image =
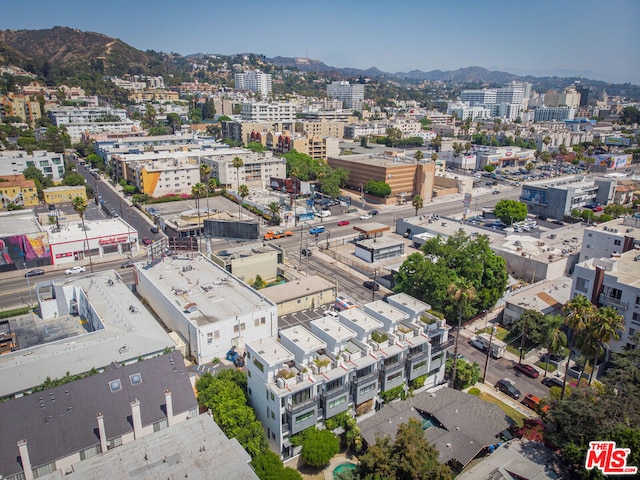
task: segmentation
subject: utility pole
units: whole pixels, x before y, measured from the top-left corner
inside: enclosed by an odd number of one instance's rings
[[[489,359],[491,352],[491,346],[494,334],[496,333],[496,327],[494,326],[491,331],[489,344],[488,346],[487,353],[484,370],[483,377],[483,382],[487,381],[486,380],[487,371],[488,367]]]
[[[300,245],[299,254],[300,258],[299,263],[299,269],[301,272],[302,262],[302,243],[303,239],[302,234],[302,224],[300,224]]]
[[[528,321],[526,317],[525,317],[523,330],[520,348],[519,362],[518,363],[522,364],[522,359],[523,357],[525,340]]]
[[[372,302],[375,301],[375,292],[377,273],[378,273],[377,270],[374,270],[373,277],[373,282],[371,290],[372,290]]]

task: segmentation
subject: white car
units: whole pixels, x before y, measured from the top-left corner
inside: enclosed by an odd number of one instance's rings
[[[87,269],[83,266],[76,266],[66,270],[65,273],[67,275],[75,274],[85,272],[86,270]]]
[[[365,220],[370,219],[373,217],[369,214],[365,214],[358,217],[362,220]]]

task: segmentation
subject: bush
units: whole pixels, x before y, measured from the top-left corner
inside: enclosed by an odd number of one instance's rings
[[[427,375],[422,375],[412,380],[411,384],[411,388],[414,389],[419,389],[423,387],[427,377]]]
[[[328,463],[340,450],[340,443],[337,437],[329,430],[319,430],[315,427],[305,431],[302,446],[301,458],[309,465],[315,467],[322,467]]]
[[[480,389],[477,388],[477,387],[473,387],[469,389],[468,393],[472,395],[477,396],[480,394]]]
[[[398,386],[384,392],[380,392],[380,397],[385,401],[383,402],[388,403],[394,400],[400,398],[404,399],[405,395],[403,385]]]

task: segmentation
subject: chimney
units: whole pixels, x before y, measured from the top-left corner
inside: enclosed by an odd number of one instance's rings
[[[165,390],[166,412],[167,416],[168,426],[170,427],[175,423],[174,421],[173,408],[171,391],[169,390]]]
[[[27,446],[27,439],[23,439],[19,441],[18,440],[17,445],[19,449],[20,456],[23,469],[25,480],[33,480],[34,477],[30,461],[29,454]]]
[[[142,423],[140,409],[140,403],[138,399],[136,399],[130,403],[132,411],[132,416],[134,431],[134,439],[138,439],[142,437]]]
[[[99,434],[102,454],[108,451],[106,432],[103,415],[102,413],[98,413],[97,416]]]

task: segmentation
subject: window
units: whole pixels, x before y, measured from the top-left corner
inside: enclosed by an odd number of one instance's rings
[[[215,330],[217,331],[214,331],[214,339],[218,339],[220,338],[220,334],[219,330]]]
[[[274,395],[272,391],[270,394],[271,401],[274,401]]]
[[[271,418],[275,420],[275,414],[272,410],[271,413]]]
[[[141,375],[140,373],[136,373],[129,376],[129,377],[131,384],[132,385],[136,385],[141,383],[142,381]]]
[[[402,375],[402,371],[401,371],[393,374],[388,377],[387,376],[387,381],[392,381],[396,379]]]
[[[426,366],[426,361],[422,361],[422,362],[417,363],[411,368],[414,370],[422,368]]]
[[[306,389],[296,393],[291,397],[292,401],[292,404],[295,405],[301,404],[307,401],[311,398],[311,390],[312,389],[308,388]]]
[[[118,379],[114,380],[109,382],[109,386],[110,390],[112,393],[118,391],[122,389],[121,381]]]
[[[266,321],[266,317],[261,317],[260,321],[261,325],[265,325]]]
[[[342,404],[346,402],[347,398],[346,395],[341,397],[330,402],[329,401],[329,405],[328,405],[330,409]]]
[[[295,423],[297,424],[302,422],[310,418],[314,415],[314,411],[309,411],[295,418]]]
[[[160,430],[168,428],[168,423],[167,419],[163,419],[153,424],[153,431],[156,432],[160,431]]]
[[[122,445],[122,438],[123,437],[119,436],[112,439],[108,440],[108,450],[109,450]]]
[[[239,327],[238,325],[234,325],[234,332],[235,334],[239,333]]]
[[[254,324],[257,328],[260,324],[260,320],[256,318]]]
[[[632,316],[632,322],[639,323],[640,321],[640,313],[636,312],[634,312]]]
[[[615,241],[614,239],[614,245],[619,246],[621,245],[621,241],[620,239],[616,239]]]
[[[640,306],[640,296],[637,296],[636,299],[635,304],[636,306]]]
[[[340,378],[329,381],[326,385],[326,391],[330,391],[335,389],[338,388],[343,385],[344,381],[344,378]]]
[[[261,372],[264,372],[264,368],[263,364],[256,359],[255,360],[254,358],[253,363]]]
[[[589,280],[588,280],[584,278],[578,277],[577,276],[575,286],[576,284],[576,290],[584,293],[588,292],[589,284]]]
[[[375,383],[374,383],[361,388],[359,391],[360,396],[361,395],[371,391],[376,387]]]
[[[245,323],[241,323],[240,327],[241,331],[244,331],[245,329]]]
[[[213,342],[213,333],[207,333],[207,344],[212,344]]]

